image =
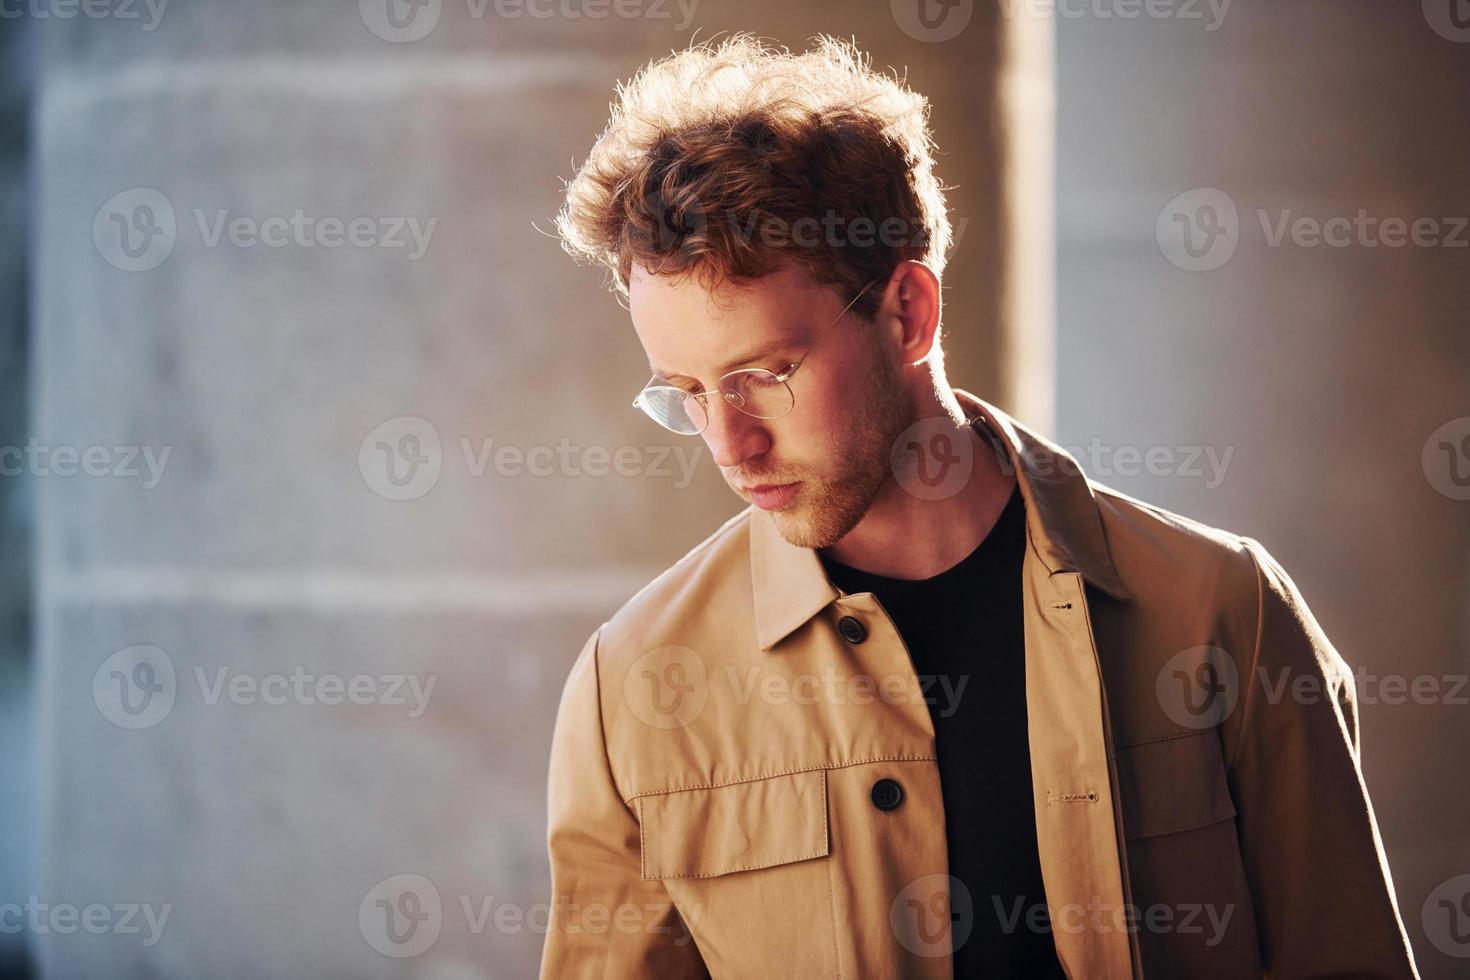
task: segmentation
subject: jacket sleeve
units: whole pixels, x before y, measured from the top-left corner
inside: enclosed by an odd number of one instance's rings
[[[1255,564],[1257,603],[1254,652],[1243,685],[1238,731],[1226,739],[1242,855],[1252,895],[1266,976],[1278,980],[1313,977],[1402,978],[1418,977],[1396,902],[1391,877],[1360,766],[1355,684],[1349,668],[1330,643],[1284,570],[1259,542],[1247,538],[1243,541]]]
[[[709,977],[693,939],[660,881],[641,878],[640,829],[634,812],[624,803],[615,785],[606,746],[598,665],[598,631],[591,636],[574,663],[562,693],[554,729],[548,780],[548,844],[553,892],[540,973],[541,980],[577,980],[581,978],[705,978]]]

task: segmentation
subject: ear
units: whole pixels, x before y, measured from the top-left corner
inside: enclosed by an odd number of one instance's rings
[[[941,306],[939,278],[929,266],[916,260],[905,260],[896,267],[887,284],[877,318],[898,349],[902,365],[911,365],[923,361],[934,348],[940,321]]]

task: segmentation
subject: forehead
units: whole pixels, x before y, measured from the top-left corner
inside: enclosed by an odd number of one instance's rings
[[[652,327],[669,320],[687,324],[743,324],[753,320],[778,320],[794,306],[806,307],[821,290],[813,285],[806,271],[789,264],[757,280],[740,282],[724,281],[710,289],[695,271],[676,276],[655,276],[635,264],[630,272],[629,303],[635,323],[647,322]]]
[[[806,271],[788,266],[759,280],[737,284],[725,282],[711,291],[693,272],[676,277],[650,275],[635,265],[629,278],[629,306],[634,328],[654,370],[696,378],[726,366],[731,359],[785,342],[802,343],[811,327],[811,317],[828,291],[813,285]]]

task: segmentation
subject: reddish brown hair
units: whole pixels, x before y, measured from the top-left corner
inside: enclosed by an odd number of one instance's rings
[[[934,174],[927,100],[898,79],[874,72],[854,44],[820,36],[814,49],[801,55],[774,49],[748,34],[737,34],[719,43],[705,42],[644,66],[627,85],[619,85],[609,124],[566,189],[566,202],[555,220],[566,252],[610,269],[614,288],[625,297],[633,262],[660,276],[696,271],[706,288],[758,279],[791,260],[807,270],[815,283],[834,285],[848,300],[867,282],[888,274],[904,259],[920,259],[940,274],[951,236],[942,187]],[[864,317],[872,316],[881,290],[872,289],[853,309]]]

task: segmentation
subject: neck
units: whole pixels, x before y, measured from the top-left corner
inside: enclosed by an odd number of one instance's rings
[[[932,577],[960,562],[982,542],[994,526],[1014,490],[1016,479],[1001,463],[991,445],[965,422],[953,420],[963,416],[951,393],[946,404],[932,395],[924,416],[954,421],[953,438],[957,443],[968,442],[973,465],[969,478],[955,494],[935,500],[923,499],[905,490],[891,474],[862,520],[838,542],[821,550],[823,555],[856,569],[889,577],[914,580]]]

